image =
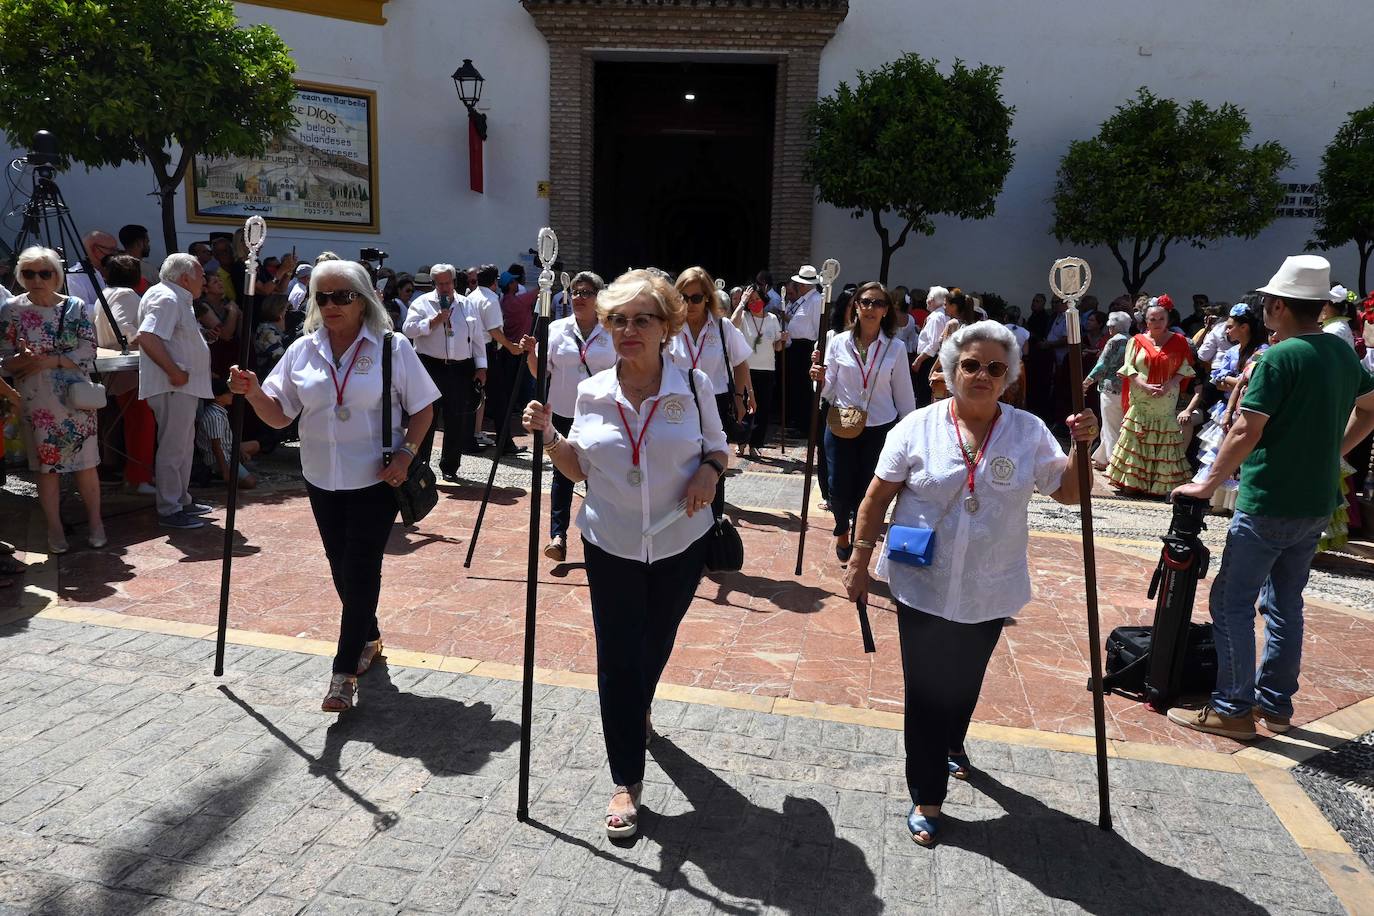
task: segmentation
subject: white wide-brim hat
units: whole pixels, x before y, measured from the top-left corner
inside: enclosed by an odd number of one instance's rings
[[[1311,255],[1288,256],[1282,266],[1265,287],[1260,288],[1257,292],[1278,298],[1298,300],[1316,300],[1327,301],[1331,290],[1329,261],[1321,256]]]
[[[791,277],[792,281],[800,284],[815,285],[819,284],[820,280],[818,273],[815,267],[811,265],[803,265],[800,269],[797,274]]]

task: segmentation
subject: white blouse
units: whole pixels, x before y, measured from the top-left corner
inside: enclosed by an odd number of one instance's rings
[[[299,416],[300,450],[303,473],[309,483],[324,490],[353,490],[375,485],[382,467],[382,385],[381,340],[365,325],[357,339],[343,354],[336,370],[326,329],[322,328],[293,342],[261,386],[264,392],[278,402],[288,417]],[[440,393],[405,336],[392,335],[392,448],[402,446],[402,410],[413,415],[438,399]],[[342,420],[337,412],[336,376],[342,388],[347,418]]]
[[[732,321],[741,332],[751,349],[748,359],[748,364],[751,372],[762,371],[776,371],[774,344],[782,337],[781,325],[776,316],[767,312],[757,315],[740,306],[736,311]]]
[[[675,511],[692,476],[700,469],[703,454],[725,451],[727,446],[710,381],[701,370],[694,373],[697,397],[693,396],[686,372],[665,359],[659,393],[644,400],[637,412],[621,390],[616,369],[606,370],[579,384],[573,425],[567,437],[587,478],[587,494],[576,522],[586,540],[614,556],[651,563],[681,553],[708,531],[713,522],[710,507],[680,518],[652,537],[644,533]],[[638,484],[630,483],[633,450],[630,437],[642,434]]]
[[[825,365],[825,385],[821,395],[835,406],[866,408],[868,413],[866,426],[881,426],[907,415],[916,409],[915,399],[906,351],[902,343],[882,334],[869,346],[866,363],[861,367],[851,331],[846,331],[830,338],[826,348]]]
[[[615,365],[617,358],[610,332],[599,323],[594,324],[590,333],[583,339],[574,316],[552,321],[549,326],[548,353],[548,365],[550,381],[549,402],[556,416],[570,418],[574,416],[578,387],[581,382]]]
[[[713,315],[703,326],[701,333],[696,338],[692,337],[690,328],[684,325],[682,329],[671,341],[668,351],[674,363],[680,368],[686,370],[696,369],[706,373],[716,393],[726,393],[729,389],[727,375],[734,367],[747,360],[751,353],[750,343],[732,323]],[[725,345],[729,346],[729,366],[725,359]],[[724,344],[721,337],[722,328],[725,336]]]
[[[1035,489],[1048,495],[1058,490],[1069,460],[1042,421],[1034,415],[1004,404],[975,475],[976,514],[966,511],[967,471],[950,411],[953,398],[923,408],[908,416],[888,434],[875,474],[884,481],[903,484],[893,516],[893,525],[930,527],[935,530],[933,563],[925,568],[889,561],[884,550],[876,575],[888,578],[893,596],[905,606],[958,623],[976,623],[1015,615],[1032,597],[1028,563],[1028,504]]]

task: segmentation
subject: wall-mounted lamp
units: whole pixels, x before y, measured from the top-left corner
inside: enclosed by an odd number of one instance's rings
[[[468,114],[469,135],[470,189],[478,193],[483,193],[483,144],[487,137],[487,117],[475,109],[480,100],[484,79],[473,65],[471,59],[465,58],[460,66],[452,75],[456,90]]]

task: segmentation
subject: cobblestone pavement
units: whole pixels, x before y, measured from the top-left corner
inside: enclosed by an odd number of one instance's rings
[[[1370,868],[1374,869],[1374,732],[1368,732],[1357,739],[1345,743],[1334,749],[1318,755],[1294,768],[1293,776],[1316,804],[1326,818],[1335,827]]]
[[[210,677],[212,642],[35,618],[0,629],[0,912],[69,914],[510,913],[1098,913],[1338,913],[1344,910],[1313,866],[1246,776],[1115,758],[1111,763],[1117,833],[1098,832],[1092,757],[1020,746],[971,741],[976,778],[953,786],[942,846],[924,851],[907,839],[901,737],[896,731],[670,702],[655,704],[655,723],[664,736],[650,752],[641,839],[622,848],[606,842],[600,819],[609,790],[593,691],[543,686],[537,691],[530,825],[514,820],[519,688],[515,682],[380,665],[362,680],[360,707],[336,721],[317,710],[329,662],[320,656],[230,646],[225,679]]]

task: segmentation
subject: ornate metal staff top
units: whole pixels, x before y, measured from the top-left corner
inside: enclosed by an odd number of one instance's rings
[[[823,301],[827,307],[832,300],[833,286],[841,271],[841,266],[839,261],[832,258],[823,262],[820,272],[823,288]]]
[[[246,261],[246,296],[255,296],[259,252],[266,239],[267,231],[265,220],[260,216],[255,215],[247,218],[244,227],[245,242],[249,252]]]
[[[1066,302],[1066,342],[1070,344],[1081,344],[1081,327],[1077,306],[1091,284],[1091,269],[1085,260],[1075,257],[1066,257],[1055,261],[1050,272],[1049,281],[1052,292]]]
[[[537,251],[542,270],[539,277],[540,294],[539,299],[539,315],[547,320],[551,314],[551,293],[555,275],[551,267],[557,258],[559,248],[556,233],[550,227],[544,227],[538,232]]]

